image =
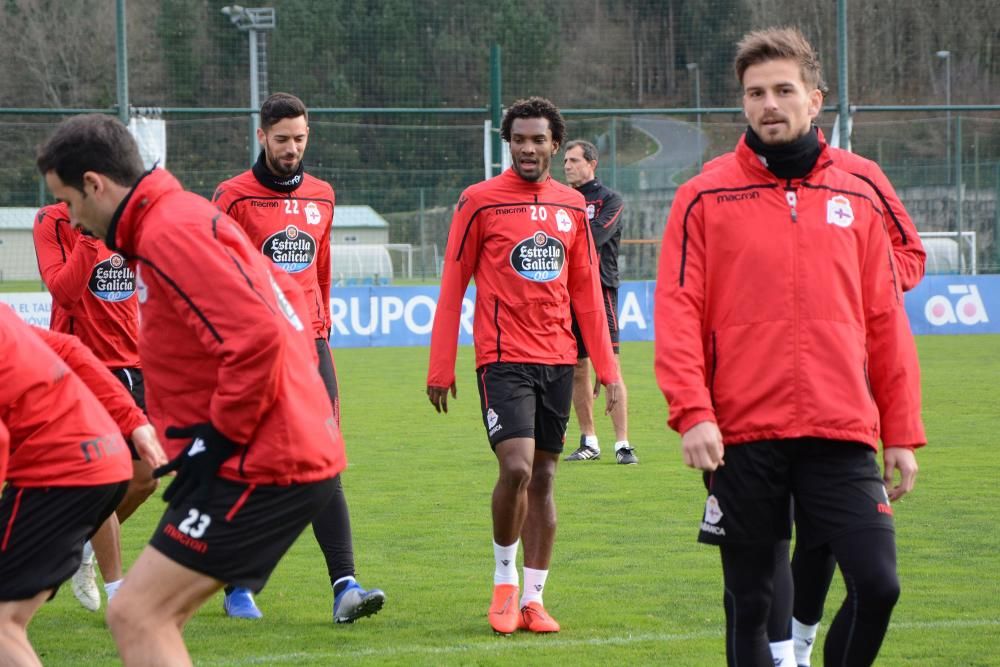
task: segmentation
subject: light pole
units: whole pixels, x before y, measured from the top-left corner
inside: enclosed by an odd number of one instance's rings
[[[702,151],[702,123],[700,110],[701,106],[700,79],[700,70],[698,62],[690,62],[686,64],[686,68],[693,77],[694,93],[694,101],[695,107],[699,110],[696,115],[696,121],[698,133],[698,158],[699,166],[701,165]]]
[[[936,52],[936,56],[945,61],[946,73],[945,81],[946,83],[946,104],[948,108],[946,112],[946,128],[947,144],[946,157],[948,169],[947,170],[949,181],[951,177],[951,125],[951,112],[950,108],[951,104],[951,59],[952,53],[948,50],[941,50]]]
[[[250,85],[250,106],[252,110],[250,116],[249,142],[250,164],[255,163],[258,153],[257,130],[259,126],[259,111],[262,95],[266,95],[267,87],[267,74],[266,35],[261,33],[274,29],[276,25],[275,8],[248,8],[238,5],[224,6],[220,11],[229,17],[234,26],[241,31],[249,34]]]
[[[693,77],[694,95],[694,104],[696,108],[701,109],[700,79],[700,73],[699,64],[696,62],[688,62],[686,67]],[[697,112],[697,126],[700,134],[701,128],[701,113]]]

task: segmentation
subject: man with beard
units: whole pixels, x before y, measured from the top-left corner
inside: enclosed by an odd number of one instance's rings
[[[338,385],[329,343],[331,267],[330,262],[330,237],[334,214],[335,194],[330,184],[305,173],[302,159],[307,146],[309,131],[307,109],[301,100],[293,95],[278,92],[270,96],[261,107],[258,140],[262,149],[255,165],[250,169],[220,184],[213,197],[214,204],[241,225],[255,246],[271,261],[290,275],[305,292],[322,377],[338,423],[340,418]],[[313,520],[313,531],[324,555],[334,595],[333,618],[336,623],[348,623],[379,612],[385,601],[385,594],[379,589],[364,590],[356,581],[350,517],[339,474],[334,480],[335,490],[329,506]],[[258,618],[262,616],[250,591],[239,587],[227,587],[224,606],[227,615],[240,618]]]
[[[509,634],[521,628],[536,633],[558,632],[561,626],[546,612],[542,601],[555,539],[556,511],[553,497],[554,475],[564,444],[572,396],[577,349],[571,323],[571,306],[601,382],[606,386],[606,413],[615,407],[619,380],[601,296],[598,265],[582,194],[550,178],[551,161],[563,141],[566,126],[558,109],[548,100],[535,97],[513,103],[502,121],[501,136],[509,143],[513,167],[496,177],[465,189],[456,206],[446,250],[440,294],[433,325],[426,394],[438,412],[447,412],[447,395],[456,396],[455,365],[463,297],[472,276],[477,287],[473,331],[483,424],[500,469],[492,495],[493,547],[495,558],[494,593],[487,617],[495,633]],[[519,540],[524,544],[524,594],[520,598],[516,559]]]
[[[726,651],[729,665],[795,664],[791,640],[772,655],[767,633],[769,610],[776,605],[791,610],[790,590],[775,598],[775,582],[781,549],[786,569],[792,496],[799,541],[811,549],[825,544],[834,555],[848,585],[846,599],[833,622],[824,647],[825,664],[869,665],[875,660],[899,594],[891,498],[898,498],[913,489],[917,471],[914,449],[926,443],[920,412],[919,364],[905,312],[881,200],[865,179],[839,167],[812,124],[822,105],[822,77],[816,53],[798,30],[773,28],[747,34],[739,44],[735,65],[749,128],[735,149],[678,189],[665,230],[655,297],[656,373],[670,408],[669,425],[679,433],[685,464],[703,471],[708,492],[698,540],[720,546],[725,593]],[[874,458],[882,436],[884,474]]]
[[[343,440],[316,368],[318,362],[310,333],[299,314],[306,312],[301,290],[252,246],[242,229],[205,199],[187,191],[163,168],[144,172],[137,145],[123,124],[113,117],[91,113],[64,120],[39,150],[36,163],[54,197],[67,203],[72,224],[81,226],[131,262],[140,309],[139,350],[147,386],[147,405],[150,418],[171,460],[154,474],[177,473],[163,496],[169,507],[108,608],[108,624],[125,665],[191,665],[183,637],[183,628],[197,610],[227,582],[260,591],[278,562],[314,516],[329,504],[334,478],[346,467]]]

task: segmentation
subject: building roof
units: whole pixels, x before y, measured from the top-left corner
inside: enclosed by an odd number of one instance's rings
[[[371,207],[366,205],[337,205],[335,209],[334,222],[334,227],[339,229],[346,228],[387,228],[390,224]]]
[[[36,215],[39,209],[36,207],[0,207],[0,230],[31,230],[33,226]]]

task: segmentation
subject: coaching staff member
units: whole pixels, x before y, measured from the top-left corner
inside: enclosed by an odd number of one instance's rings
[[[606,411],[614,409],[619,381],[601,298],[597,259],[581,194],[550,178],[550,164],[564,138],[565,124],[557,108],[547,99],[535,97],[513,103],[502,121],[501,135],[510,145],[512,167],[496,177],[465,189],[457,204],[447,244],[440,295],[433,325],[427,393],[437,412],[447,411],[447,393],[456,394],[455,366],[458,331],[464,293],[471,277],[476,279],[474,330],[477,376],[484,426],[500,467],[492,498],[493,542],[496,563],[493,600],[487,617],[497,633],[508,634],[520,628],[536,632],[557,632],[560,626],[543,608],[542,595],[549,568],[556,528],[553,481],[569,418],[576,347],[571,327],[571,304],[601,383],[607,386]],[[518,575],[515,563],[519,539],[524,543],[524,595],[518,600]]]
[[[621,216],[624,206],[621,196],[596,179],[598,156],[597,147],[587,141],[575,140],[567,143],[564,152],[564,170],[568,183],[584,195],[587,207],[587,214],[599,260],[602,295],[616,364],[620,375],[618,313],[618,292],[619,284],[618,259],[621,236]],[[574,319],[573,329],[577,341],[578,359],[574,372],[573,402],[581,432],[579,447],[565,460],[570,461],[596,460],[601,455],[593,415],[593,393],[590,378],[590,359],[578,327]],[[619,384],[618,401],[610,415],[615,433],[615,454],[618,464],[633,465],[639,461],[628,440],[627,417],[627,396],[625,384],[622,380]]]
[[[213,197],[214,204],[241,225],[253,244],[272,262],[286,272],[301,286],[306,296],[310,328],[319,359],[319,370],[339,424],[339,391],[330,345],[331,230],[334,216],[335,195],[331,185],[306,173],[302,159],[308,143],[309,130],[307,109],[300,99],[287,93],[274,93],[262,104],[258,137],[262,149],[257,161],[252,168],[219,185]],[[324,555],[334,596],[333,617],[336,623],[349,623],[378,612],[386,600],[381,589],[363,589],[356,580],[353,545],[349,510],[339,475],[334,478],[335,490],[329,505],[313,519],[313,531]],[[248,589],[228,587],[226,592],[225,609],[230,616],[256,619],[262,615]]]
[[[41,664],[28,639],[26,628],[35,613],[80,566],[83,545],[113,512],[125,493],[132,471],[129,451],[116,423],[80,378],[10,308],[0,305],[0,421],[9,431],[9,458],[6,474],[7,484],[0,496],[0,662],[30,665]],[[0,445],[0,474],[8,448]]]
[[[891,505],[875,457],[879,433],[883,442],[886,479],[902,474],[895,495],[913,487],[917,468],[913,449],[926,441],[920,415],[919,367],[905,312],[880,201],[867,182],[835,166],[811,125],[822,103],[820,66],[812,48],[796,29],[772,29],[749,34],[740,42],[736,62],[749,128],[732,154],[679,188],[665,231],[655,299],[657,377],[670,406],[669,424],[681,434],[685,464],[704,470],[709,494],[698,540],[720,546],[726,595],[727,657],[732,665],[773,665],[766,630],[775,572],[775,552],[790,536],[790,495],[794,495],[799,541],[829,545],[849,585],[847,598],[833,622],[824,649],[827,664],[867,665],[874,661],[899,594]]]
[[[301,292],[284,276],[271,274],[271,265],[254,248],[238,225],[202,198],[183,191],[177,179],[161,168],[144,173],[134,140],[118,120],[103,115],[83,115],[64,121],[38,152],[37,164],[54,196],[69,205],[71,219],[127,258],[135,272],[140,311],[139,351],[146,377],[148,413],[173,461],[157,473],[176,470],[177,476],[163,496],[170,506],[109,607],[108,623],[126,665],[185,664],[190,662],[181,632],[190,616],[226,582],[259,591],[277,562],[312,518],[330,499],[333,478],[345,465],[342,439],[318,372],[314,348],[292,301],[302,306]]]

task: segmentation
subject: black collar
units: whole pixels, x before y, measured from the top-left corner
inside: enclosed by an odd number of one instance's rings
[[[257,181],[263,186],[274,191],[284,193],[290,193],[297,189],[302,183],[304,178],[304,168],[302,162],[300,161],[298,168],[292,176],[286,178],[276,176],[267,165],[264,151],[261,151],[256,162],[252,167],[252,171]]]
[[[746,142],[749,148],[763,158],[766,168],[779,178],[801,178],[806,176],[813,168],[822,150],[819,140],[817,128],[814,126],[801,137],[786,144],[774,145],[765,144],[750,126],[746,131]]]

